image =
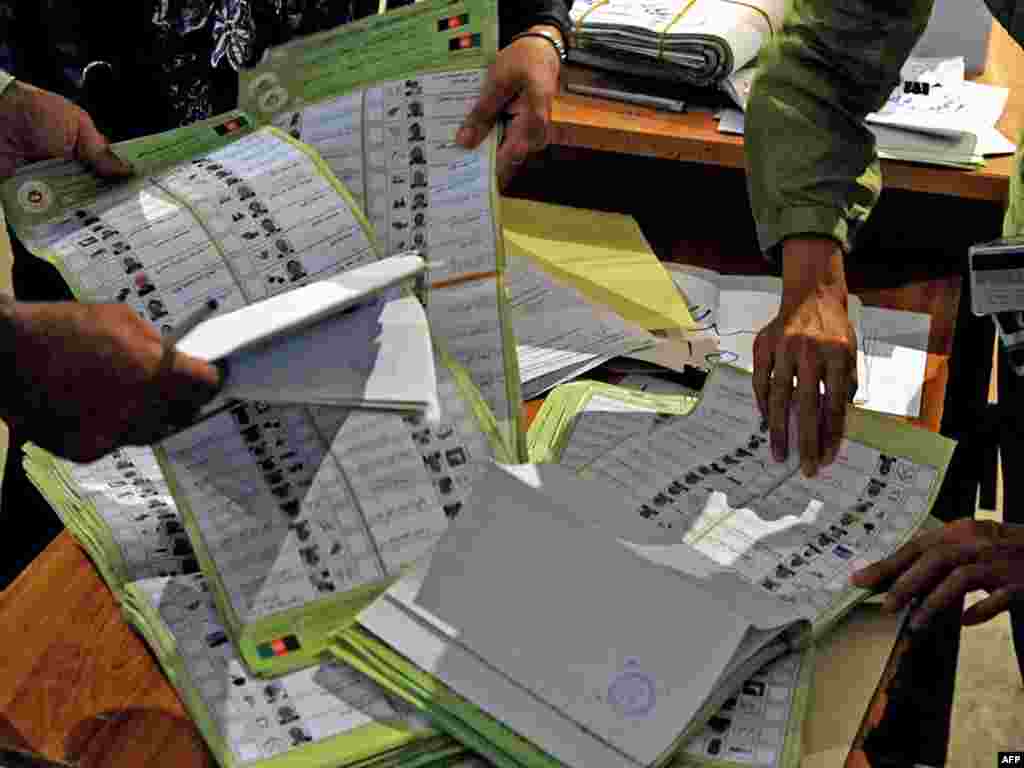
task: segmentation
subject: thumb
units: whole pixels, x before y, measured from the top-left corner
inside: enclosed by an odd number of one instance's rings
[[[132,170],[131,166],[116,156],[111,149],[108,140],[100,133],[88,113],[79,109],[77,133],[74,153],[76,158],[85,163],[102,176],[121,176],[130,174]]]
[[[465,149],[474,149],[487,137],[504,107],[518,93],[518,84],[514,79],[492,69],[489,73],[476,104],[459,129],[456,136],[457,143]]]

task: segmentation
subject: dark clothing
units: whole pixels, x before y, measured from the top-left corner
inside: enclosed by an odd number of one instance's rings
[[[258,62],[266,48],[378,12],[378,0],[107,0],[103,4],[77,0],[0,0],[0,67],[21,80],[64,95],[87,109],[102,132],[114,142],[175,128],[237,107],[238,70]],[[28,481],[21,466],[22,446],[32,435],[12,433],[4,479],[0,515],[6,529],[19,532],[0,545],[0,589],[6,586],[62,529],[55,514]],[[73,298],[54,267],[30,255],[11,234],[14,251],[14,290],[18,300],[50,301]],[[523,0],[504,2],[499,7],[500,41],[504,46],[512,35],[534,24],[547,23],[559,26],[567,38],[570,25],[567,0]],[[388,9],[410,4],[410,0],[389,1]]]

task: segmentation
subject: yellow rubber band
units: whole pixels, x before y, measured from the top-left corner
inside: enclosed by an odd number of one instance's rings
[[[583,23],[588,16],[602,6],[608,4],[611,0],[599,0],[580,16],[573,25],[573,36],[578,38],[572,42],[579,47],[578,34],[581,30]]]
[[[659,35],[658,54],[657,58],[661,61],[664,57],[664,46],[666,37],[673,25],[677,23],[692,7],[696,4],[697,0],[687,0],[682,9],[672,18]]]

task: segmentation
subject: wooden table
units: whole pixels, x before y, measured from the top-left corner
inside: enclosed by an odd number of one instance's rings
[[[69,534],[63,533],[0,597],[0,732],[0,743],[36,750],[50,758],[72,761],[85,768],[144,765],[148,768],[190,768],[214,764],[177,697],[142,640],[124,623],[115,600]],[[952,341],[952,321],[958,289],[957,277],[923,279],[898,290],[878,289],[861,294],[870,303],[934,313],[929,350],[928,377],[923,395],[925,406],[920,423],[935,430],[941,413],[946,365]],[[537,400],[525,405],[531,419],[541,402]]]
[[[175,694],[142,641],[124,624],[113,598],[69,535],[64,533],[0,597],[0,743],[32,748],[54,759],[69,759],[86,768],[145,765],[150,768],[204,766],[212,763]],[[739,272],[762,270],[743,189],[742,140],[717,133],[708,115],[699,113],[678,116],[572,95],[562,95],[554,108],[556,154],[533,163],[514,194],[630,213],[638,218],[657,253],[663,258]],[[846,765],[856,768],[882,764],[876,755],[893,754],[893,742],[914,748],[902,763],[939,764],[945,753],[958,636],[949,616],[929,637],[900,639]],[[933,319],[920,425],[937,431],[942,420],[960,285],[954,270],[936,270],[927,253],[919,259],[850,270],[850,285],[869,304],[929,312]],[[1007,157],[991,161],[983,171],[965,172],[885,162],[888,188],[997,204],[979,214],[990,228],[998,224],[998,205],[1005,198],[1011,163]],[[1024,76],[1024,58],[999,27],[995,28],[985,81],[1008,84]],[[1022,126],[1024,85],[1015,92],[1000,127],[1014,139]],[[724,200],[735,226],[721,227],[718,200]],[[707,165],[733,168],[733,174],[707,174]],[[689,161],[679,164],[656,162],[647,158]],[[938,205],[930,195],[914,197]]]
[[[736,168],[744,168],[743,138],[719,133],[711,112],[697,111],[679,114],[564,92],[556,101],[552,112],[553,131],[549,140],[556,145]],[[1013,168],[1012,156],[989,158],[985,167],[975,171],[958,171],[894,161],[883,161],[884,182],[889,188],[948,195],[979,200],[1004,202]],[[995,24],[990,38],[988,59],[985,72],[973,80],[1010,88],[1010,99],[998,126],[1005,136],[1016,142],[1024,129],[1024,53],[1000,25]]]

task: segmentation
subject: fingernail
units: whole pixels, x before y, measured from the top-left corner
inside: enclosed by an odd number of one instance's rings
[[[458,131],[456,135],[456,142],[465,147],[471,145],[475,136],[475,132],[473,128],[467,125],[463,125]]]

